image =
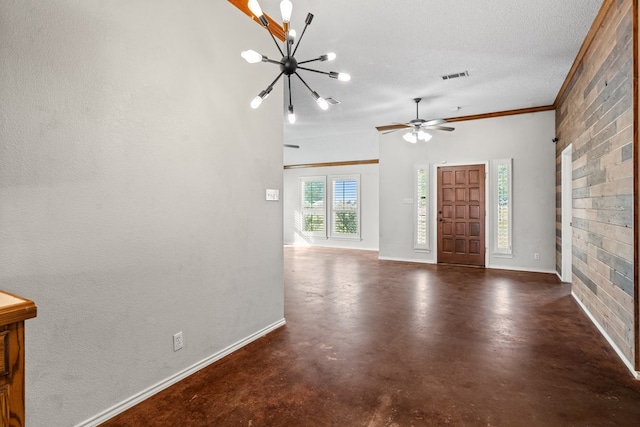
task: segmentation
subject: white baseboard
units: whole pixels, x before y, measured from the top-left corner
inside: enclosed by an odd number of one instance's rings
[[[76,425],[76,427],[93,427],[101,424],[141,402],[211,364],[238,350],[259,338],[285,325],[286,322],[284,318],[270,325],[210,356],[175,374],[115,405],[99,414]]]
[[[543,269],[524,267],[495,265],[491,265],[486,268],[505,270],[521,271],[526,272],[538,273],[557,274],[557,271],[554,269]]]
[[[484,268],[491,269],[508,270],[530,272],[536,273],[540,273],[557,274],[556,270],[542,269],[526,268],[510,266],[488,265]],[[437,264],[437,262],[430,260],[414,259],[404,258],[388,257],[380,256],[379,260],[395,261],[416,263],[429,264]]]
[[[627,358],[624,354],[607,333],[597,321],[587,308],[572,290],[571,294],[574,299],[592,322],[614,350],[634,377],[637,379],[639,378],[639,372],[636,371],[631,362]]]
[[[389,257],[379,256],[379,260],[391,261],[408,262],[412,263],[431,264],[435,264],[435,262],[430,260],[416,259],[403,258]]]
[[[284,242],[284,247],[298,247],[302,248],[309,247],[321,248],[344,249],[348,249],[368,251],[378,251],[378,249],[376,248],[359,247],[353,246],[348,246],[316,244],[304,244],[288,243]]]

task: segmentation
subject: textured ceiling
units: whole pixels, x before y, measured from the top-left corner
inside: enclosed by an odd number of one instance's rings
[[[343,71],[352,74],[352,81],[345,83],[315,73],[299,72],[309,85],[323,97],[334,97],[342,103],[323,112],[319,109],[308,91],[298,79],[292,79],[294,105],[297,117],[296,125],[285,124],[285,143],[292,143],[305,138],[369,131],[376,126],[408,121],[416,116],[412,98],[421,97],[420,119],[462,116],[549,105],[553,104],[603,0],[381,0],[359,1],[329,0],[293,0],[292,26],[300,35],[307,12],[314,13],[314,20],[307,30],[296,56],[299,62],[332,51],[338,54],[336,61],[310,64],[325,71]],[[256,82],[256,94],[269,84],[279,71],[276,66],[266,63],[253,65],[265,68],[264,81]],[[260,0],[263,11],[280,22],[279,0]],[[442,81],[441,75],[468,71],[469,77]],[[273,58],[280,57],[273,44],[271,50],[261,53]],[[264,102],[274,102],[277,98],[273,96]]]

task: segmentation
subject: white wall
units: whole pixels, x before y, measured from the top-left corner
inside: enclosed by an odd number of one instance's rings
[[[92,0],[19,0],[0,3],[0,288],[36,301],[39,316],[26,322],[26,401],[28,426],[67,426],[80,423],[262,330],[280,324],[283,318],[282,204],[265,201],[265,188],[282,188],[282,103],[272,98],[255,112],[247,105],[267,80],[260,67],[250,67],[238,54],[245,48],[268,48],[272,42],[265,32],[227,2],[206,0],[111,2]],[[183,330],[185,348],[173,353],[172,334]]]
[[[494,256],[492,239],[488,240],[487,267],[555,272],[555,146],[551,141],[555,131],[555,112],[549,111],[540,113],[511,116],[454,123],[455,131],[451,133],[433,132],[433,137],[428,143],[409,144],[402,139],[402,131],[380,136],[380,258],[436,263],[436,228],[433,220],[436,216],[436,166],[443,165],[489,163],[493,159],[513,158],[513,258],[501,258]],[[404,203],[405,199],[414,198],[414,167],[426,163],[430,165],[431,190],[431,253],[416,252],[413,248],[413,204]],[[486,236],[492,236],[493,228],[490,220]],[[540,260],[533,259],[536,252],[540,253]],[[487,200],[491,200],[490,190],[487,194]],[[486,214],[491,218],[492,210]]]
[[[309,245],[358,249],[377,250],[379,234],[378,229],[379,225],[378,206],[379,195],[378,164],[367,164],[363,165],[320,167],[287,169],[284,173],[284,202],[284,243],[305,246]],[[324,176],[339,175],[350,175],[355,174],[360,174],[361,230],[361,241],[331,239],[305,236],[301,231],[299,224],[301,200],[300,177],[317,176]]]
[[[300,149],[285,148],[284,155],[284,165],[292,165],[346,161],[369,160],[379,158],[378,144],[378,131],[372,126],[371,128],[360,132],[331,136],[324,135],[313,138],[287,140],[286,143],[299,145]]]

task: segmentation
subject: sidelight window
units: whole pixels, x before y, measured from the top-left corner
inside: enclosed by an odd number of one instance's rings
[[[429,207],[428,174],[428,166],[421,166],[416,168],[415,173],[415,181],[414,226],[414,249],[419,250],[429,250],[429,218],[428,211]]]
[[[512,255],[512,231],[513,227],[512,190],[512,159],[493,160],[493,166],[494,208],[494,253],[497,255]]]

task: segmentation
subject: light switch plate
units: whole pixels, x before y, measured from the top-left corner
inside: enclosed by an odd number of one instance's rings
[[[277,189],[267,189],[266,192],[266,200],[269,201],[278,201],[279,199],[279,190]]]

